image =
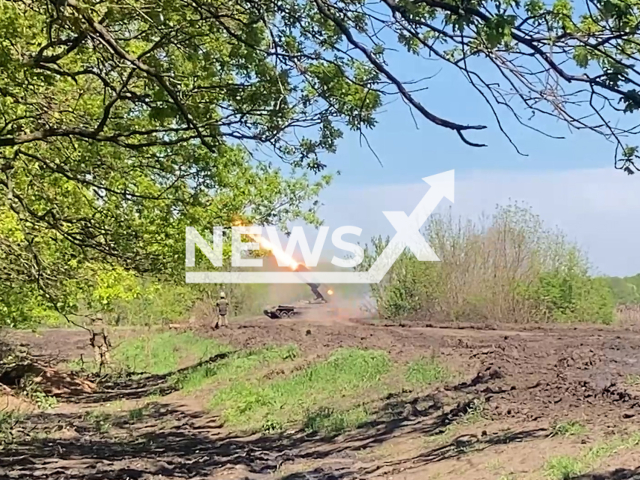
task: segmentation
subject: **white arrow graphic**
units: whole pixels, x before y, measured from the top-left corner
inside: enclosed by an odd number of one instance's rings
[[[385,249],[367,272],[208,272],[186,272],[186,283],[280,283],[285,284],[304,283],[337,284],[366,284],[379,283],[402,253],[407,246],[420,261],[439,261],[438,257],[420,233],[420,229],[444,197],[454,202],[454,169],[439,174],[422,178],[431,187],[409,216],[400,211],[383,212],[397,232]]]
[[[383,212],[396,229],[396,234],[368,272],[371,277],[370,283],[379,283],[408,245],[420,261],[440,261],[419,231],[444,196],[454,202],[454,169],[438,174],[421,179],[431,186],[427,193],[415,208],[408,218],[404,212]]]

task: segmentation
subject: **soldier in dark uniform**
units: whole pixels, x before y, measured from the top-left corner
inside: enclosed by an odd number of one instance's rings
[[[228,302],[226,299],[224,292],[220,292],[220,299],[216,302],[217,312],[217,320],[214,328],[218,328],[220,326],[228,327],[228,322],[227,318],[228,310]]]

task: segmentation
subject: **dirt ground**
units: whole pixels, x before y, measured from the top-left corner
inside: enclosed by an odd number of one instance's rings
[[[120,399],[133,405],[164,381],[160,375],[135,384],[109,385],[94,393],[66,398],[51,412],[34,414],[28,421],[32,431],[28,441],[17,441],[0,451],[0,478],[63,479],[283,479],[290,480],[395,479],[496,479],[545,478],[544,464],[553,455],[577,455],[588,446],[615,435],[624,435],[640,426],[640,381],[640,335],[636,328],[576,327],[528,328],[494,325],[431,326],[426,322],[390,326],[363,319],[347,320],[328,311],[324,317],[279,320],[255,319],[234,322],[230,329],[200,332],[240,348],[296,343],[309,361],[342,346],[383,349],[399,360],[435,353],[464,374],[464,380],[412,397],[391,396],[376,404],[376,420],[344,435],[330,438],[298,432],[241,437],[223,428],[215,416],[205,413],[196,399],[170,393],[154,402],[144,422],[133,425],[125,414],[103,435],[89,429],[84,411]],[[15,332],[10,337],[53,362],[89,355],[83,331],[51,330],[39,333]],[[596,470],[565,477],[576,479],[640,479],[640,449],[629,448],[601,460]],[[586,427],[586,433],[575,436],[553,436],[552,425],[574,419]],[[482,421],[468,424],[457,422],[481,401],[484,409]]]

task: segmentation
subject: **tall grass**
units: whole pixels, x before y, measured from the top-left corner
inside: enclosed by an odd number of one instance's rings
[[[322,424],[329,430],[334,430],[338,424],[350,424],[364,416],[361,409],[348,413],[340,408],[345,401],[351,401],[368,388],[380,385],[382,377],[390,371],[392,364],[387,352],[350,349],[335,351],[327,360],[313,365],[293,375],[263,384],[246,381],[237,382],[218,390],[210,402],[210,407],[221,412],[226,425],[249,429],[276,430],[288,425],[301,422],[307,424],[307,428],[315,428]]]
[[[381,283],[371,287],[379,312],[384,318],[400,317],[419,312],[439,316],[451,320],[488,320],[522,322],[549,321],[593,321],[607,324],[613,321],[613,299],[606,281],[589,276],[589,265],[585,255],[560,232],[547,229],[541,220],[528,209],[516,204],[497,208],[493,215],[481,217],[479,221],[463,221],[454,218],[451,213],[432,217],[423,233],[441,261],[437,262],[420,262],[409,252],[405,251]],[[358,268],[366,271],[389,242],[377,237],[365,251],[365,260]]]
[[[640,305],[617,305],[615,313],[616,319],[623,323],[640,323]]]
[[[151,373],[152,374],[163,374],[172,372],[179,368],[208,358],[219,353],[227,352],[231,349],[228,345],[223,345],[213,340],[201,337],[189,332],[177,334],[173,332],[166,332],[146,335],[132,339],[127,339],[115,348],[113,357],[114,364],[126,371]]]
[[[406,379],[409,384],[425,386],[438,382],[447,380],[451,378],[453,374],[446,365],[441,362],[435,357],[429,357],[425,358],[421,358],[408,364],[406,374]]]
[[[231,354],[226,358],[211,364],[207,363],[197,366],[175,376],[174,380],[180,389],[186,392],[191,392],[215,381],[240,381],[249,374],[254,373],[260,369],[284,362],[294,360],[299,355],[298,347],[294,345],[287,346],[271,346],[253,350],[242,351]]]

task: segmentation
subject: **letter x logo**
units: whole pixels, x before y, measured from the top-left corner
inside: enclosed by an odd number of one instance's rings
[[[416,208],[408,218],[406,213],[401,211],[383,212],[386,217],[393,226],[397,232],[390,243],[390,246],[395,243],[399,247],[408,247],[413,253],[419,261],[438,261],[439,259],[424,237],[419,231],[423,224],[418,221],[419,216]],[[391,248],[395,249],[395,245]]]
[[[388,270],[405,248],[409,247],[419,261],[439,261],[438,257],[419,231],[444,196],[454,202],[454,171],[452,170],[422,179],[432,186],[408,217],[404,211],[383,212],[386,217],[396,230],[396,234],[387,247],[377,260],[372,269],[377,277]]]

